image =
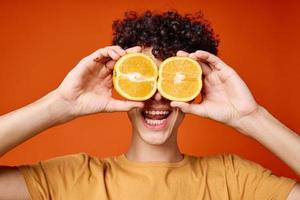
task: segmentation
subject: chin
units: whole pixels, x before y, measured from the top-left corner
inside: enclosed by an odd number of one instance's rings
[[[132,124],[133,129],[134,137],[138,137],[144,142],[151,145],[162,145],[173,139],[176,140],[176,135],[172,135],[177,132],[177,130],[185,115],[177,108],[171,108],[169,104],[155,104],[150,104],[146,105],[143,109],[134,109],[128,112],[129,118]]]

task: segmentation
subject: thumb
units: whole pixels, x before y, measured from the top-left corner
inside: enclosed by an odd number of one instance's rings
[[[192,113],[192,107],[191,109],[192,105],[191,104],[183,102],[180,102],[172,101],[170,104],[171,107],[176,107],[180,108],[183,112],[188,113]]]
[[[117,111],[128,111],[134,108],[142,108],[144,105],[144,103],[142,102],[129,101],[117,100],[113,99],[109,104],[107,108],[107,110],[112,112]]]
[[[207,117],[207,113],[205,108],[203,104],[192,104],[184,102],[180,102],[174,101],[170,103],[171,107],[177,107],[181,109],[184,113],[188,113],[196,115],[203,117]]]

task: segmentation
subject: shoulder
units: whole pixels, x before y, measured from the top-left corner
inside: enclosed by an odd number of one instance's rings
[[[261,165],[255,162],[246,159],[238,155],[234,154],[216,154],[218,155],[199,157],[193,157],[194,162],[197,163],[201,172],[201,175],[207,177],[207,180],[211,182],[215,185],[218,184],[221,186],[225,184],[230,193],[234,194],[243,195],[244,199],[286,199],[288,195],[295,183],[295,180],[288,178],[274,175],[271,170],[265,168]]]
[[[104,180],[105,173],[104,162],[101,158],[96,156],[92,156],[86,153],[82,152],[80,153],[70,154],[66,155],[53,157],[49,159],[43,160],[33,164],[22,165],[18,167],[25,180],[31,195],[37,198],[34,199],[47,199],[51,196],[53,196],[53,199],[67,199],[62,197],[69,195],[73,195],[74,191],[74,188],[78,188],[78,192],[83,188],[88,187],[89,191],[99,189],[99,183],[104,184]]]
[[[90,155],[84,152],[80,152],[80,153],[69,154],[55,157],[41,161],[40,161],[42,165],[50,165],[48,166],[55,165],[62,165],[75,166],[87,164],[91,163],[100,164],[102,163],[101,158],[100,158],[93,156]]]
[[[199,165],[203,168],[209,169],[212,170],[224,170],[233,172],[238,171],[256,171],[256,170],[260,171],[265,169],[259,164],[244,158],[242,156],[234,154],[229,153],[227,154],[220,154],[204,156],[193,156],[189,155],[191,162],[192,162]]]
[[[32,180],[39,180],[40,183],[44,182],[53,183],[57,183],[60,181],[64,182],[68,180],[67,182],[72,182],[77,181],[79,177],[87,177],[91,175],[95,175],[100,176],[105,170],[104,163],[103,159],[96,156],[92,156],[83,152],[78,153],[70,154],[65,155],[53,157],[49,159],[42,160],[33,164],[29,164],[17,166],[18,168],[25,178]]]
[[[83,171],[85,169],[98,169],[102,167],[103,167],[103,161],[100,157],[92,156],[84,152],[79,152],[81,153],[76,153],[59,156],[56,156],[48,159],[42,160],[33,164],[31,164],[21,165],[17,167],[22,171],[27,171],[49,173],[67,173],[76,171],[77,172]]]
[[[224,165],[230,164],[235,165],[233,164],[245,161],[247,162],[247,160],[238,155],[229,153],[222,153],[224,154],[207,155],[203,156],[187,155],[190,159],[191,160],[197,162],[211,164],[226,164]]]

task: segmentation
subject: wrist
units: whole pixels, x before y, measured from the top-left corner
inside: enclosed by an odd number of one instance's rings
[[[234,123],[233,128],[244,134],[252,137],[256,137],[257,128],[258,130],[261,123],[261,122],[267,119],[268,119],[268,111],[263,107],[259,105],[258,105],[257,109],[250,114],[246,116],[242,117]]]
[[[73,111],[72,107],[73,107],[71,103],[63,98],[57,91],[58,90],[54,90],[42,98],[41,101],[45,100],[46,109],[48,112],[49,119],[52,123],[53,125],[57,125],[63,123],[64,123],[73,119],[77,117],[76,116]]]

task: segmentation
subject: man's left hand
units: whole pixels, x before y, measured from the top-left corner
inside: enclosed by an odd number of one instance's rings
[[[182,51],[177,51],[177,56],[186,56],[197,60],[201,66],[203,73],[202,103],[171,102],[171,107],[179,107],[184,113],[189,113],[208,118],[224,123],[231,126],[236,127],[241,118],[254,114],[260,107],[256,102],[246,84],[235,71],[235,70],[226,64],[219,58],[208,52],[199,50],[193,53],[189,53]]]

